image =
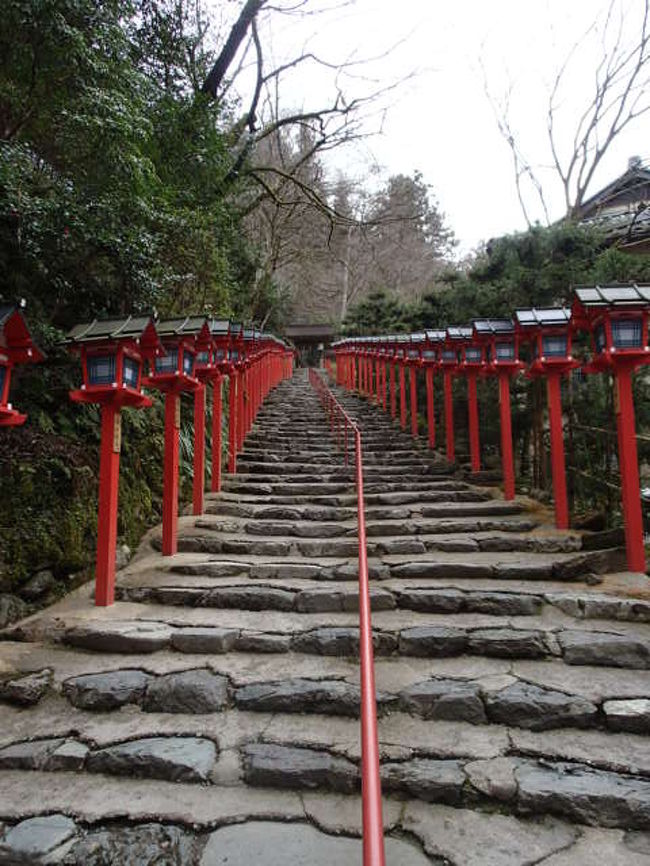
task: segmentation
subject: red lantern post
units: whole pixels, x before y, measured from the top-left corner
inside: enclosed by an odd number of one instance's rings
[[[71,401],[82,403],[98,403],[101,407],[101,431],[95,602],[97,606],[113,605],[114,598],[119,470],[121,443],[121,411],[123,407],[141,408],[151,406],[152,401],[141,392],[143,360],[152,358],[163,351],[151,317],[130,317],[125,319],[100,321],[77,325],[68,335],[66,341],[72,350],[81,354],[83,382],[80,389],[70,392]]]
[[[426,330],[425,335],[425,342],[422,352],[422,359],[426,372],[427,409],[428,443],[429,449],[435,449],[436,437],[434,403],[434,374],[440,366],[440,357],[441,347],[446,337],[446,332],[442,330]]]
[[[637,285],[633,284],[576,288],[572,310],[574,329],[587,331],[591,334],[593,354],[591,363],[582,369],[586,372],[611,371],[614,376],[622,507],[625,529],[627,564],[630,571],[645,572],[646,566],[641,505],[632,380],[632,373],[639,367],[650,363],[650,349],[648,345],[648,319],[650,312],[650,285]]]
[[[455,440],[453,410],[453,375],[458,371],[459,363],[459,343],[462,338],[462,328],[453,327],[446,329],[445,340],[440,353],[440,364],[443,374],[444,396],[444,406],[446,441],[446,455],[449,462],[455,462]]]
[[[523,365],[518,359],[518,337],[511,319],[490,319],[488,320],[474,320],[473,325],[473,333],[474,341],[485,345],[487,366],[486,373],[496,374],[498,378],[500,415],[502,468],[504,485],[504,498],[511,501],[515,495],[515,482],[510,393],[510,378],[518,372]]]
[[[236,473],[238,446],[238,421],[241,387],[241,366],[243,359],[243,326],[239,323],[230,323],[230,333],[231,339],[230,343],[229,372],[229,452],[228,471],[232,474]]]
[[[413,438],[418,438],[417,388],[417,370],[422,365],[421,356],[421,350],[425,340],[425,333],[415,333],[410,335],[407,351],[407,363],[409,368],[410,388],[410,401],[411,431]]]
[[[41,362],[45,357],[33,342],[22,312],[18,305],[0,305],[0,427],[17,426],[23,425],[27,417],[14,409],[9,401],[9,397],[12,371],[15,364]]]
[[[144,384],[165,394],[165,447],[163,473],[163,506],[162,551],[164,556],[175,555],[177,548],[178,503],[179,485],[179,446],[181,415],[181,395],[185,392],[194,392],[203,386],[194,373],[197,337],[203,340],[209,339],[209,329],[205,317],[188,317],[158,322],[157,329],[166,354],[156,357],[150,365],[149,376],[144,380]]]
[[[468,421],[471,471],[475,473],[481,470],[479,421],[477,387],[477,378],[484,372],[486,365],[486,347],[480,343],[473,340],[473,328],[468,328],[469,337],[463,340],[461,351],[461,360],[460,369],[466,379],[468,399]]]
[[[558,529],[567,529],[569,525],[569,509],[567,491],[561,396],[561,378],[580,364],[571,357],[571,311],[564,308],[534,309],[517,310],[515,314],[517,331],[521,340],[530,344],[530,357],[527,374],[531,378],[546,377],[551,451],[551,463],[555,511],[555,521]]]

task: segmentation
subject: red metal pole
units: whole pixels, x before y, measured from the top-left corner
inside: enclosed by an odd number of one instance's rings
[[[399,363],[400,405],[400,422],[402,429],[406,429],[407,413],[406,405],[405,380],[405,368],[403,363]]]
[[[219,376],[213,380],[212,395],[213,395],[212,410],[212,417],[211,480],[211,492],[219,492],[221,488],[222,439],[222,377]]]
[[[499,396],[500,410],[502,467],[504,486],[504,499],[509,500],[514,499],[515,493],[514,459],[513,455],[512,438],[510,391],[510,380],[508,372],[499,372]]]
[[[627,565],[630,571],[645,573],[646,567],[641,506],[637,446],[636,440],[634,407],[631,376],[632,371],[627,365],[615,368],[615,406],[617,414],[618,449],[621,482],[621,494],[626,543]]]
[[[202,384],[194,393],[194,444],[193,467],[193,515],[199,515],[203,513],[204,503],[205,471],[205,418],[206,386]]]
[[[109,403],[102,406],[98,516],[95,600],[95,606],[108,606],[114,603],[115,564],[117,533],[117,518],[121,437],[121,413],[119,407]]]
[[[237,390],[237,397],[236,412],[237,416],[236,433],[236,444],[235,444],[237,455],[242,450],[244,438],[244,396],[246,385],[246,371],[244,370],[238,375]]]
[[[410,401],[411,423],[411,433],[414,438],[418,437],[417,397],[417,390],[416,369],[412,365],[409,369],[410,379]]]
[[[435,425],[434,402],[434,371],[432,367],[426,367],[427,411],[428,437],[428,445],[431,449],[435,448]]]
[[[468,404],[469,428],[469,440],[472,472],[480,472],[480,446],[478,405],[477,394],[477,379],[475,373],[468,373],[467,378]]]
[[[358,429],[355,434],[357,495],[358,505],[360,654],[361,702],[362,793],[363,851],[363,866],[385,866],[382,807],[376,710],[376,694],[367,555],[364,500],[361,436]]]
[[[229,473],[236,473],[237,469],[237,409],[238,403],[237,396],[239,375],[236,371],[229,375],[229,456],[228,469]]]
[[[569,514],[566,479],[565,455],[562,416],[561,393],[561,373],[548,373],[547,385],[551,452],[551,462],[555,508],[555,520],[557,529],[569,529]]]
[[[389,368],[390,401],[390,413],[393,420],[396,416],[396,394],[395,371],[395,367],[393,362],[391,362]]]
[[[387,366],[385,361],[383,361],[381,366],[382,374],[381,372],[382,382],[382,406],[384,413],[387,408],[387,399],[386,376],[386,368]]]
[[[177,550],[178,494],[179,448],[180,416],[180,396],[172,391],[165,394],[165,444],[163,478],[163,514],[162,537],[162,555],[167,556],[175,554]]]
[[[453,413],[453,390],[452,375],[450,371],[444,371],[444,403],[445,421],[446,443],[446,455],[449,462],[455,462],[455,445]]]

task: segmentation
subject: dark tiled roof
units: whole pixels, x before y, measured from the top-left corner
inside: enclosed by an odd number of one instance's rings
[[[446,337],[452,340],[464,340],[471,339],[473,332],[472,327],[460,326],[454,326],[446,329]]]
[[[101,320],[96,319],[91,322],[77,325],[71,329],[67,336],[66,341],[76,343],[115,339],[135,339],[140,337],[152,320],[152,316],[129,316],[121,319],[116,318]]]
[[[569,323],[571,319],[571,309],[561,308],[545,308],[539,309],[535,308],[518,310],[515,311],[515,316],[518,324],[522,327],[553,326],[561,326]]]
[[[478,319],[473,321],[473,329],[481,336],[487,335],[506,334],[514,332],[514,322],[510,319]]]
[[[578,301],[585,307],[620,307],[646,305],[650,305],[650,285],[646,284],[612,284],[608,286],[576,287],[574,291]]]

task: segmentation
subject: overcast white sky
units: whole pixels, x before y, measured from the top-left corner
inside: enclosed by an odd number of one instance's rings
[[[334,156],[333,164],[360,178],[378,163],[385,174],[409,173],[418,168],[430,183],[464,251],[502,232],[526,228],[516,194],[510,151],[498,131],[492,109],[484,91],[483,65],[492,94],[499,99],[512,81],[515,85],[511,116],[531,164],[543,164],[549,161],[544,124],[549,83],[570,48],[607,5],[603,0],[356,0],[353,6],[326,15],[307,18],[274,16],[266,26],[265,43],[271,42],[275,59],[281,61],[307,48],[332,61],[377,55],[401,40],[389,56],[367,67],[368,75],[387,83],[413,72],[418,73],[387,100],[391,104],[383,124],[383,132],[355,150]],[[563,127],[567,135],[580,107],[586,104],[599,54],[600,32],[594,32],[589,42],[580,49],[563,92]],[[650,116],[644,117],[618,141],[600,167],[592,192],[623,172],[631,155],[650,157]],[[331,77],[313,68],[301,67],[299,74],[286,79],[283,104],[313,106],[331,94]],[[625,11],[624,27],[631,38],[637,31],[644,0],[619,0]],[[562,215],[562,198],[550,172],[541,173],[554,218]],[[372,87],[368,82],[345,83],[346,94],[352,95]],[[316,7],[325,0],[313,0]]]

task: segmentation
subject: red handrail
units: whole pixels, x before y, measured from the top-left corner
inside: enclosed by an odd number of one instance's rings
[[[360,643],[362,793],[363,847],[363,866],[385,866],[382,807],[376,705],[376,696],[368,570],[364,501],[361,433],[355,422],[350,418],[334,395],[315,370],[309,369],[309,380],[319,395],[324,408],[329,415],[330,429],[334,431],[335,419],[337,430],[337,443],[340,447],[340,424],[344,424],[344,446],[345,462],[348,466],[348,428],[355,434],[355,468],[357,495],[359,553],[359,609]]]

